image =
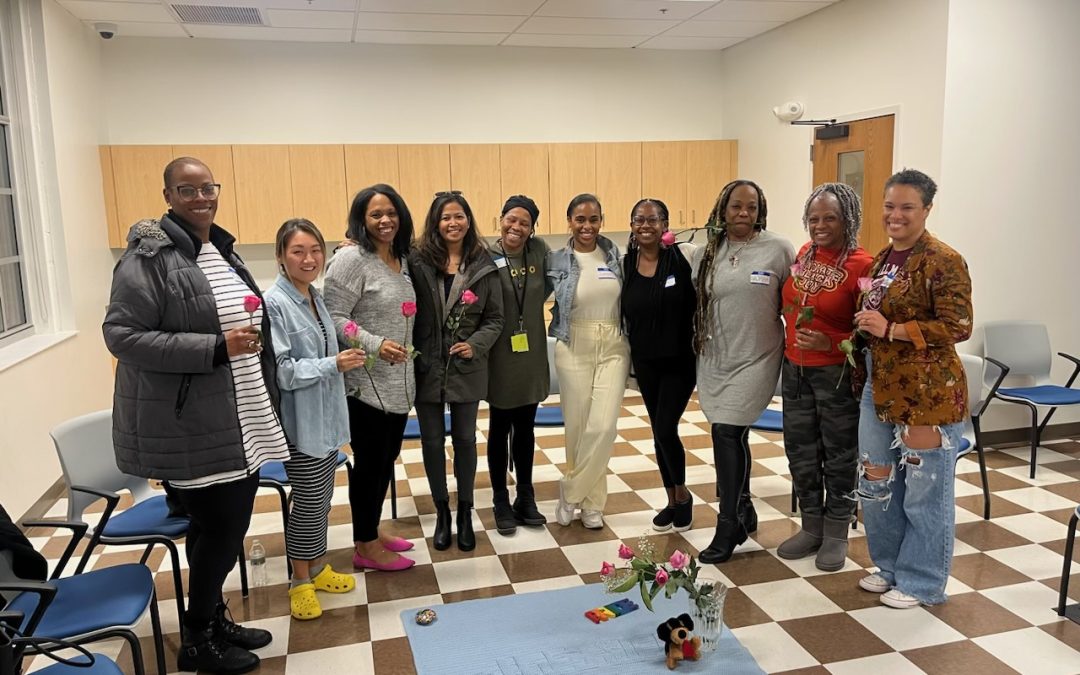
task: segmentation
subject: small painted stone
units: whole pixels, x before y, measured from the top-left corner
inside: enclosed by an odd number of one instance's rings
[[[434,622],[437,618],[436,612],[431,609],[423,609],[416,614],[416,623],[420,625],[429,625]]]

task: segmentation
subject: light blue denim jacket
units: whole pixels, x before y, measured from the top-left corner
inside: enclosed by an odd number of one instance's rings
[[[571,239],[564,248],[548,252],[546,262],[546,273],[549,286],[553,287],[555,303],[551,311],[552,317],[549,327],[549,335],[565,343],[569,343],[570,331],[570,315],[580,274]],[[608,268],[618,277],[620,284],[623,284],[623,274],[620,262],[621,255],[616,244],[600,234],[597,238],[597,245],[604,252]]]
[[[333,320],[317,290],[312,286],[310,291],[320,318],[327,332],[331,346],[330,351],[306,299],[286,277],[279,275],[274,284],[264,295],[269,316],[277,363],[277,377],[281,392],[281,415],[283,427],[290,444],[306,455],[322,459],[349,441],[349,430],[345,388],[343,374],[338,371],[336,361],[338,346]]]

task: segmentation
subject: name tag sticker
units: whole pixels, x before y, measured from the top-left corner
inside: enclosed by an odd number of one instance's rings
[[[508,267],[508,261],[506,257],[499,257],[494,260],[496,267],[500,269]]]
[[[608,279],[617,280],[617,277],[613,271],[608,267],[605,266],[597,268],[597,279]]]
[[[674,287],[676,284],[676,280],[674,275],[669,275],[665,281],[664,287],[667,288]]]
[[[750,280],[751,284],[766,285],[771,285],[771,274],[767,271],[753,271],[750,275]]]
[[[517,353],[529,352],[528,335],[524,332],[513,333],[511,337],[511,342],[512,352]]]

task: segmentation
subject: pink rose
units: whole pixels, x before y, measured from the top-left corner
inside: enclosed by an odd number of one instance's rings
[[[470,305],[475,304],[478,300],[478,296],[470,290],[466,289],[463,293],[461,298],[461,302],[466,305]]]
[[[252,314],[258,311],[262,303],[262,299],[255,295],[246,295],[243,300],[243,305],[244,309],[247,313]]]
[[[417,306],[415,302],[403,302],[401,310],[403,316],[407,318],[415,316],[417,312]]]
[[[663,245],[668,246],[673,246],[676,242],[676,235],[669,230],[663,233],[661,237],[661,241]]]
[[[662,586],[668,581],[669,577],[668,573],[662,568],[659,568],[656,573],[655,580],[658,585]]]
[[[357,323],[351,320],[343,326],[343,333],[348,340],[354,340],[358,337],[360,329]]]
[[[870,277],[860,277],[857,281],[859,292],[868,292],[871,288],[874,280]]]
[[[608,562],[604,561],[601,568],[600,573],[601,576],[607,576],[611,574],[615,570],[615,566]]]
[[[797,262],[791,265],[790,270],[791,276],[795,277],[799,277],[802,271],[802,267],[801,263]]]
[[[622,559],[628,560],[633,559],[635,554],[632,549],[625,544],[620,544],[618,551],[618,556]]]
[[[674,570],[682,570],[689,562],[689,556],[683,552],[677,550],[670,556],[669,562]]]

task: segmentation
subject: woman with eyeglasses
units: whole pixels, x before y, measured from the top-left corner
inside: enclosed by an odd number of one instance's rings
[[[534,235],[540,211],[533,200],[523,195],[514,195],[504,203],[500,223],[501,237],[488,249],[497,267],[502,290],[505,321],[502,333],[490,352],[488,397],[490,412],[487,453],[489,474],[492,485],[494,515],[497,531],[503,535],[513,535],[518,524],[541,527],[547,521],[537,508],[532,480],[535,438],[534,427],[538,405],[549,395],[550,380],[543,313],[543,305],[550,292],[544,266],[549,247]],[[516,498],[511,506],[507,484],[507,473],[511,456],[516,480]]]
[[[413,282],[417,297],[416,346],[418,350],[416,411],[420,428],[424,465],[436,511],[436,525],[432,544],[438,550],[446,550],[451,544],[451,517],[446,472],[444,408],[449,407],[454,473],[457,485],[457,545],[461,551],[472,551],[476,544],[472,523],[473,492],[477,460],[476,424],[479,401],[488,395],[488,355],[501,334],[504,323],[501,285],[493,262],[477,232],[471,208],[460,192],[438,192],[427,214],[424,231],[412,258]]]
[[[631,213],[631,233],[627,253],[623,260],[624,283],[621,296],[622,316],[628,339],[633,370],[649,416],[661,478],[667,495],[667,505],[653,518],[653,529],[657,531],[685,531],[692,527],[693,498],[685,484],[685,451],[677,429],[696,382],[696,359],[693,349],[692,334],[696,295],[691,278],[690,263],[668,229],[668,208],[661,200],[644,198],[634,206]]]
[[[132,227],[128,247],[114,270],[110,302],[103,325],[105,343],[117,360],[113,410],[113,440],[118,468],[127,474],[170,481],[173,497],[191,518],[186,540],[189,603],[184,616],[178,670],[241,674],[259,666],[259,657],[251,652],[272,642],[269,631],[238,626],[231,620],[222,596],[223,581],[237,561],[250,520],[262,464],[289,459],[289,452],[279,417],[279,395],[270,323],[253,277],[233,249],[235,238],[214,223],[220,189],[208,167],[198,159],[180,156],[165,167],[163,195],[169,209],[159,221],[143,220]]]
[[[784,328],[781,318],[781,292],[795,257],[792,243],[766,231],[767,205],[762,189],[749,180],[736,180],[724,186],[708,219],[708,244],[694,254],[695,284],[697,305],[694,317],[694,345],[697,356],[697,382],[700,405],[711,427],[720,511],[713,539],[698,558],[705,563],[725,562],[758,526],[749,490],[750,459],[749,428],[769,404],[779,379],[784,346]]]
[[[591,529],[604,528],[603,513],[607,497],[607,467],[613,448],[617,424],[629,369],[629,349],[620,327],[620,296],[622,288],[622,270],[618,248],[612,241],[600,234],[603,218],[600,201],[593,194],[580,194],[572,199],[567,208],[567,221],[571,236],[565,248],[550,252],[547,259],[547,272],[554,289],[555,299],[549,333],[558,340],[555,349],[555,366],[559,378],[562,408],[564,413],[567,471],[561,482],[556,517],[560,525],[569,526],[580,508],[583,527]]]

